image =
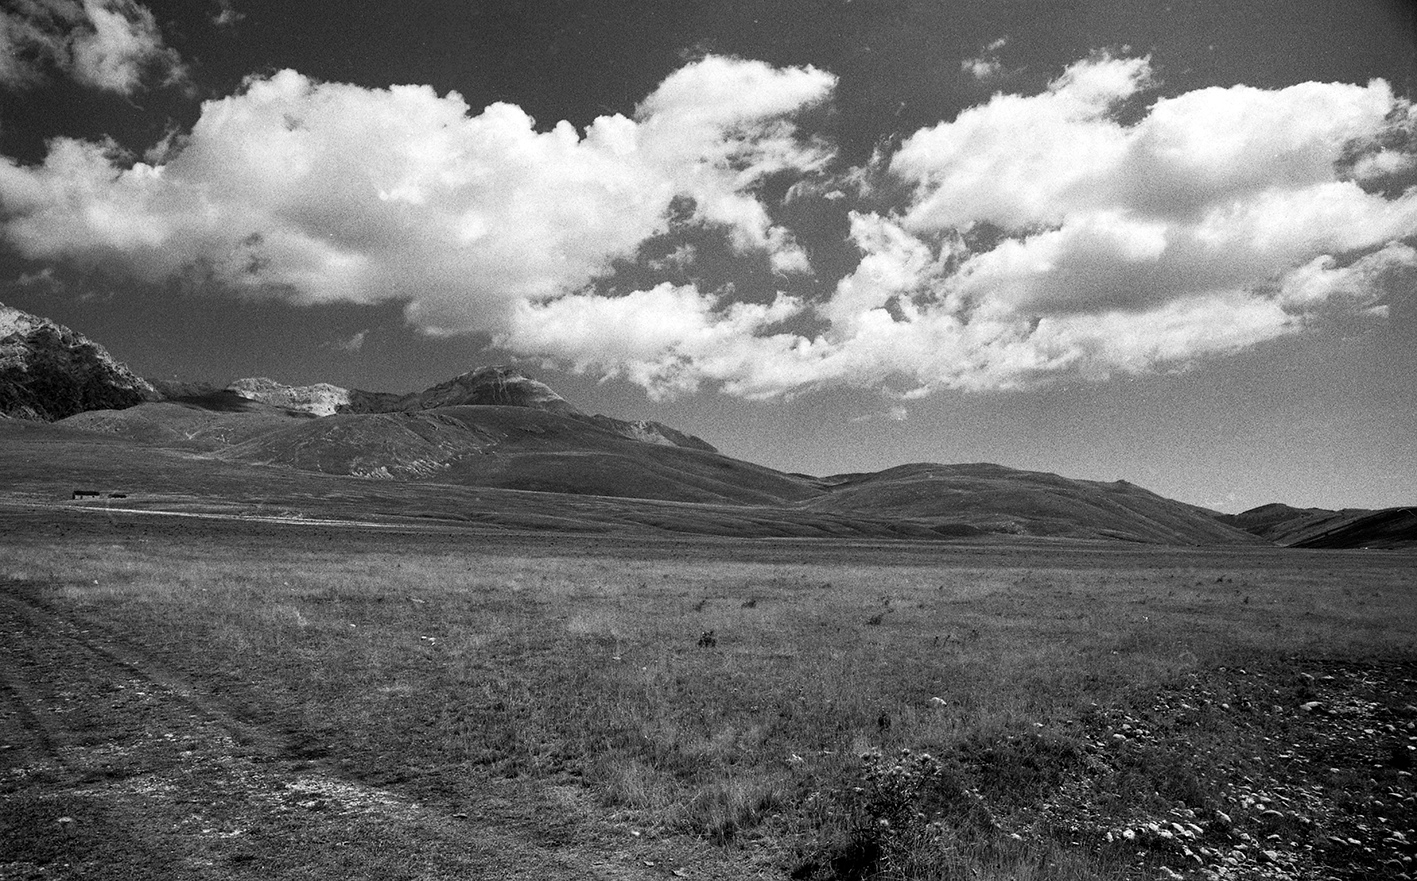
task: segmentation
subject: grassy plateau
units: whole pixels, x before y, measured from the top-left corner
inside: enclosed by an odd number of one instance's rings
[[[1417,556],[1400,552],[1161,548],[1132,544],[999,537],[948,541],[685,538],[206,521],[77,510],[61,505],[0,512],[3,708],[0,733],[0,877],[590,877],[1040,879],[1413,877],[1417,838],[1412,761],[1417,734]]]

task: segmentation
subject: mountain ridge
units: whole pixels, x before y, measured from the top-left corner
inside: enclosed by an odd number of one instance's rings
[[[1383,509],[1349,509],[1297,508],[1280,503],[1268,503],[1234,515],[1219,515],[1221,521],[1284,547],[1305,548],[1387,548],[1417,544],[1417,506],[1401,506]]]
[[[1102,483],[984,463],[961,464],[913,463],[877,471],[820,476],[786,473],[723,455],[706,441],[654,421],[628,421],[582,412],[550,387],[510,366],[482,366],[415,393],[368,392],[324,383],[293,387],[266,377],[249,377],[226,384],[142,381],[89,339],[70,333],[61,350],[80,354],[65,361],[47,336],[24,365],[37,364],[26,392],[78,385],[94,363],[108,370],[93,381],[102,387],[59,408],[30,407],[25,412],[85,437],[107,436],[115,445],[90,447],[61,432],[53,449],[103,450],[130,475],[151,473],[130,463],[145,450],[165,454],[170,467],[185,471],[194,463],[222,464],[229,481],[245,473],[256,483],[302,483],[307,475],[385,485],[377,497],[396,508],[439,491],[479,499],[489,493],[512,507],[544,509],[548,493],[634,528],[741,535],[845,534],[953,538],[990,534],[1181,545],[1260,545],[1272,542],[1263,529],[1270,516],[1232,517],[1166,498],[1125,481]],[[3,338],[13,361],[22,361],[36,328],[59,336],[52,323],[11,310],[10,331]],[[53,466],[64,454],[22,456],[28,467]],[[38,443],[44,433],[9,432],[20,443]],[[60,374],[49,386],[31,381],[47,369]],[[1400,541],[1403,524],[1388,517],[1385,528]],[[575,528],[575,517],[554,517],[560,528]],[[0,382],[0,396],[17,393]]]
[[[129,407],[160,396],[154,387],[111,356],[104,347],[69,328],[47,319],[0,304],[0,416],[50,422],[89,410]]]

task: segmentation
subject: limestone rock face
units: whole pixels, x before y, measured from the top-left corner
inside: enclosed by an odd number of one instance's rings
[[[240,379],[230,384],[226,389],[247,399],[321,416],[333,415],[341,407],[350,403],[351,391],[328,383],[321,383],[305,386],[289,386],[264,377]]]
[[[0,304],[0,416],[50,422],[89,410],[122,409],[161,397],[151,384],[114,359],[102,346],[61,324]]]

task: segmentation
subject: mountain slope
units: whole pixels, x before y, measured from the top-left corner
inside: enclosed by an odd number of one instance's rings
[[[529,377],[514,368],[503,366],[487,366],[470,371],[420,392],[398,394],[349,390],[345,403],[338,405],[335,412],[340,414],[407,413],[465,405],[517,407],[551,412],[578,419],[600,428],[633,440],[669,446],[677,446],[714,452],[714,448],[703,440],[652,421],[629,422],[602,415],[588,415],[577,409],[547,385]]]
[[[1319,508],[1299,509],[1276,502],[1233,515],[1225,515],[1218,519],[1282,546],[1310,548],[1352,548],[1367,547],[1390,548],[1417,544],[1417,509],[1407,507],[1391,508],[1382,510],[1348,509],[1337,511]]]
[[[578,529],[572,510],[607,521],[717,534],[963,536],[991,533],[1041,537],[1120,540],[1176,545],[1262,543],[1251,531],[1285,530],[1286,543],[1366,541],[1373,534],[1398,542],[1414,528],[1400,516],[1330,521],[1335,512],[1269,511],[1231,518],[1162,497],[1124,482],[1100,483],[990,465],[907,465],[876,473],[819,478],[786,473],[724,456],[703,440],[657,423],[586,415],[548,386],[509,367],[482,367],[415,393],[401,395],[349,390],[326,384],[292,387],[264,378],[241,379],[224,388],[172,381],[153,386],[135,376],[94,342],[44,319],[0,307],[0,409],[34,419],[63,421],[54,434],[14,431],[16,460],[29,468],[63,470],[55,455],[98,455],[124,462],[112,481],[138,483],[134,476],[155,474],[144,454],[208,491],[240,496],[242,479],[254,485],[330,486],[322,477],[388,488],[351,494],[377,497],[396,510],[415,497],[421,507],[441,494],[483,500],[489,492],[517,511],[537,510],[531,521]],[[200,477],[204,468],[224,476],[219,484]]]
[[[292,423],[313,420],[312,415],[239,397],[233,393],[217,393],[200,398],[201,403],[173,400],[144,403],[121,410],[98,410],[85,412],[60,420],[57,424],[70,428],[119,437],[160,448],[205,451],[215,451],[285,427]]]
[[[348,413],[288,426],[258,436],[220,452],[221,459],[383,479],[432,480],[450,484],[630,498],[652,498],[678,501],[768,504],[800,501],[819,492],[811,482],[726,457],[708,450],[635,440],[572,414],[516,406],[464,405],[410,412],[366,414]]]
[[[868,475],[842,475],[823,479],[832,486],[830,494],[808,504],[811,508],[845,514],[904,517],[937,525],[967,524],[993,532],[1080,538],[1106,538],[1169,544],[1259,544],[1259,540],[1236,528],[1217,522],[1213,513],[1168,499],[1122,481],[1111,483],[1070,479],[1047,473],[1021,471],[991,464],[948,465],[912,464]]]
[[[126,408],[159,397],[154,388],[114,359],[101,345],[62,325],[0,304],[0,415],[42,421],[52,421],[89,410]]]

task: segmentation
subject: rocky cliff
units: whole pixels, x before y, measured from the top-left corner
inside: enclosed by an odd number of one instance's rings
[[[125,408],[160,397],[153,386],[113,358],[102,346],[61,324],[0,304],[0,416],[50,422],[89,410]]]

